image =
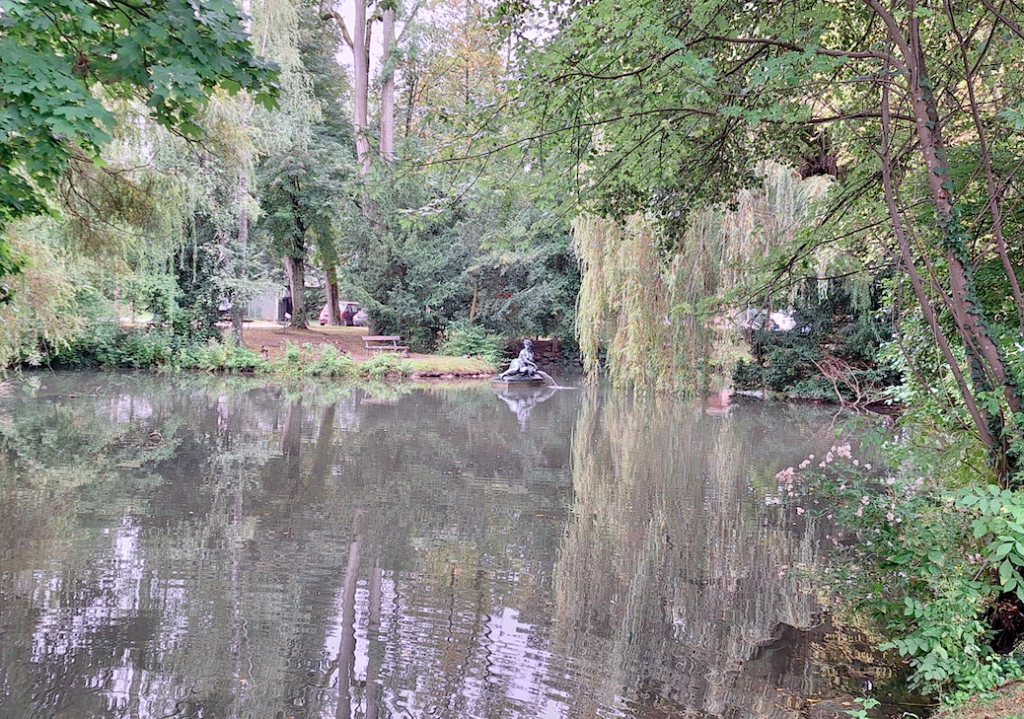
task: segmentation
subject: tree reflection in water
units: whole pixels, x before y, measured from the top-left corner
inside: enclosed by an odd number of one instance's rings
[[[0,717],[395,717],[790,716],[806,694],[831,693],[852,686],[828,668],[829,650],[796,630],[814,626],[818,610],[812,595],[787,569],[815,562],[815,528],[763,501],[776,491],[774,473],[833,439],[827,416],[814,410],[740,405],[727,417],[706,417],[700,402],[648,401],[597,390],[563,392],[531,406],[528,425],[496,403],[488,386],[418,390],[387,402],[365,402],[362,390],[326,385],[285,388],[258,381],[79,374],[45,376],[38,387],[0,405]]]

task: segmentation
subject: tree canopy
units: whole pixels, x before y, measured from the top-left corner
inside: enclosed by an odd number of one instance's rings
[[[991,451],[998,474],[1005,479],[1017,468],[1021,383],[1007,356],[1008,340],[1024,331],[1024,306],[1017,276],[1021,252],[1005,240],[1019,230],[1019,213],[1007,197],[1017,178],[1022,104],[1022,11],[1015,3],[899,0],[746,2],[719,0],[678,3],[644,0],[625,6],[612,0],[554,5],[547,16],[552,32],[536,51],[524,48],[522,101],[538,120],[537,147],[553,146],[570,158],[571,180],[582,208],[613,219],[641,212],[658,221],[663,249],[676,245],[695,210],[732,201],[738,189],[758,184],[754,170],[764,157],[789,162],[807,175],[828,173],[839,177],[818,227],[776,257],[773,278],[802,269],[824,243],[864,260],[880,258],[903,271],[894,291],[912,297],[947,369],[967,425]],[[986,306],[979,293],[974,271],[981,266],[1001,277],[1001,299]],[[518,6],[505,18],[513,29],[529,8]]]
[[[243,89],[254,91],[256,101],[270,106],[274,93],[274,67],[253,54],[238,7],[229,0],[159,0],[142,4],[119,2],[4,0],[0,17],[0,215],[0,223],[48,211],[50,196],[72,158],[102,163],[101,150],[113,131],[115,117],[103,99],[123,98],[141,101],[162,126],[195,138],[202,132],[195,118],[216,86],[234,92]],[[18,267],[6,242],[0,243],[0,275],[8,275]]]

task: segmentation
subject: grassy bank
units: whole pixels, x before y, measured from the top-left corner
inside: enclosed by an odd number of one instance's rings
[[[265,354],[272,364],[285,356],[288,347],[300,347],[303,354],[310,358],[334,348],[341,355],[347,355],[355,365],[375,361],[375,357],[367,357],[362,337],[369,332],[365,327],[313,326],[306,329],[298,330],[269,323],[253,323],[245,326],[243,338],[245,348],[260,355]],[[498,370],[493,363],[481,358],[420,353],[414,352],[399,358],[407,361],[408,375],[415,377],[467,377],[488,376]],[[377,356],[386,356],[385,352]]]
[[[298,330],[269,323],[245,325],[242,344],[238,345],[227,330],[205,341],[184,339],[165,330],[143,327],[126,328],[115,325],[95,325],[71,343],[52,347],[22,360],[25,365],[71,368],[149,369],[159,371],[195,371],[380,380],[384,379],[486,377],[498,371],[494,363],[476,356],[450,356],[437,354],[377,352],[368,357],[362,338],[368,330],[358,327],[316,327]]]
[[[932,719],[1024,719],[1024,682],[1018,681],[1009,684],[993,692],[972,697],[963,704],[955,709],[939,712]]]

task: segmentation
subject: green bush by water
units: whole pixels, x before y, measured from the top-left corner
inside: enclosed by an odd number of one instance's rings
[[[355,363],[350,356],[341,352],[331,344],[315,345],[308,343],[297,345],[287,342],[280,357],[265,363],[262,369],[267,372],[314,377],[358,377]]]
[[[994,632],[986,620],[986,611],[1003,591],[1021,591],[1020,567],[1024,566],[1024,497],[997,489],[964,490],[959,494],[936,480],[912,473],[906,464],[898,471],[880,474],[852,457],[849,445],[834,446],[824,457],[810,457],[797,467],[787,468],[777,475],[782,502],[797,514],[809,514],[837,528],[828,535],[834,547],[820,588],[861,617],[871,617],[887,640],[879,648],[896,651],[910,666],[912,687],[952,705],[1023,674],[1020,653],[999,654],[991,646]]]
[[[212,372],[253,372],[263,367],[266,363],[258,354],[238,344],[231,338],[223,341],[211,340],[204,344],[190,346],[182,349],[174,365],[174,369],[202,370]]]
[[[347,354],[328,344],[314,345],[306,342],[300,345],[286,343],[282,354],[279,358],[265,362],[261,367],[263,371],[288,375],[314,377],[327,377],[361,379],[365,378],[377,380],[402,378],[410,376],[414,370],[409,362],[391,353],[381,353],[367,361],[357,362]]]
[[[76,368],[87,367],[122,368],[158,368],[174,363],[174,359],[186,345],[169,331],[154,328],[138,329],[125,329],[112,322],[95,322],[72,342],[46,349],[43,361],[51,366]]]
[[[395,354],[382,352],[369,360],[358,364],[359,375],[370,379],[379,380],[412,376],[413,371],[412,366],[407,360],[400,358]]]

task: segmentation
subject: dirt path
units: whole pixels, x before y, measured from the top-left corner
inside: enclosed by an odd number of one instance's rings
[[[315,345],[324,344],[334,345],[338,350],[348,353],[354,360],[366,359],[365,349],[361,337],[369,333],[366,327],[333,327],[314,325],[304,330],[295,329],[268,322],[252,322],[245,324],[243,331],[243,343],[249,349],[258,353],[265,348],[271,360],[280,356],[286,343],[297,345],[308,343]],[[423,355],[410,354],[411,358]]]

